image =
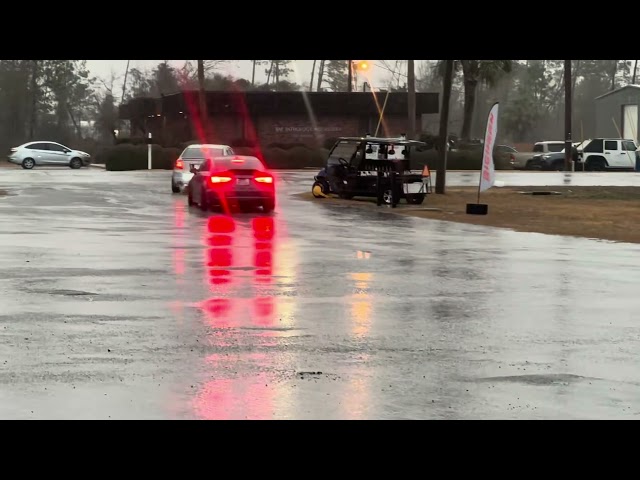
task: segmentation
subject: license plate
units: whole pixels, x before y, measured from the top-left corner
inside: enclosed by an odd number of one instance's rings
[[[249,179],[238,179],[237,182],[238,185],[244,186],[248,186],[249,184]]]

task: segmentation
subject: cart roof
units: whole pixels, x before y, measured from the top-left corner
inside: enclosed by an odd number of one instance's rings
[[[426,146],[426,143],[424,142],[413,140],[408,140],[404,138],[400,137],[339,137],[338,140],[353,141],[362,142],[366,141],[367,143],[380,144],[408,145],[413,146]]]

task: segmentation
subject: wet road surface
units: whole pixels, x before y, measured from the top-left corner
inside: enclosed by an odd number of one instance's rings
[[[170,194],[168,172],[106,172],[92,169],[3,170],[0,187],[15,194],[0,200],[0,418],[67,418],[306,419],[637,418],[640,413],[640,333],[637,323],[640,246],[518,232],[385,214],[374,211],[298,200],[288,195],[308,189],[312,172],[279,173],[279,201],[274,215],[239,214],[231,218],[186,207],[186,197]],[[503,181],[544,177],[563,181],[564,173],[514,173]]]

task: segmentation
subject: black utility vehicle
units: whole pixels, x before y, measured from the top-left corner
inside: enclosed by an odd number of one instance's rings
[[[363,137],[340,137],[329,153],[326,165],[314,178],[312,192],[317,198],[336,193],[340,198],[350,199],[357,196],[370,197],[377,197],[379,204],[388,204],[394,206],[403,198],[410,204],[422,204],[427,193],[422,172],[411,170],[411,153],[426,147],[426,143],[407,139],[404,135],[397,138]]]

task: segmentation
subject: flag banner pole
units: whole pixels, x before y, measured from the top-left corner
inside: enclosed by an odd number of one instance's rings
[[[494,186],[495,182],[495,168],[493,154],[498,127],[498,119],[499,103],[495,102],[489,112],[486,127],[483,148],[483,155],[477,197],[477,202],[474,204],[467,204],[467,214],[484,215],[488,214],[488,205],[484,204],[480,204],[480,194]]]

